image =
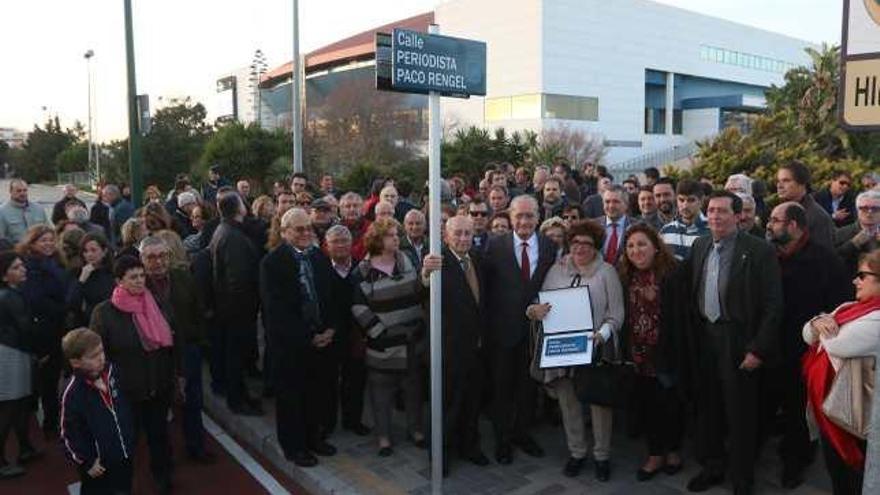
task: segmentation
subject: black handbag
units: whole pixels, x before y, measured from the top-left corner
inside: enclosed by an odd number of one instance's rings
[[[610,362],[600,360],[597,364],[577,368],[573,379],[576,394],[579,400],[595,405],[617,408],[624,408],[629,401],[635,384],[636,374],[636,368],[634,363],[625,361]]]

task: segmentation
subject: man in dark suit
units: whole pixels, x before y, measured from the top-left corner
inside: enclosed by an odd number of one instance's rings
[[[325,235],[326,250],[332,264],[331,283],[338,321],[334,340],[337,347],[340,364],[339,396],[341,404],[342,428],[360,436],[364,436],[370,434],[370,429],[362,423],[362,418],[364,403],[364,392],[366,383],[365,340],[359,329],[354,325],[351,310],[355,288],[354,271],[360,261],[353,257],[353,237],[348,227],[338,224],[330,228]]]
[[[483,369],[480,357],[485,337],[484,333],[486,320],[482,300],[485,289],[480,271],[482,267],[478,249],[473,247],[474,227],[472,218],[456,215],[448,220],[445,228],[446,246],[443,250],[444,263],[442,269],[442,316],[444,391],[444,427],[446,448],[456,446],[461,456],[480,466],[487,465],[489,461],[480,449],[478,427],[483,381]],[[445,469],[448,457],[444,456]]]
[[[869,190],[859,194],[856,200],[857,221],[837,230],[835,250],[838,255],[846,266],[848,276],[854,277],[858,268],[858,260],[861,255],[880,247],[880,191]]]
[[[762,440],[766,438],[768,431],[774,423],[776,412],[781,409],[783,434],[780,449],[783,466],[781,482],[785,489],[794,489],[803,482],[803,471],[812,461],[815,451],[811,444],[805,415],[806,393],[800,365],[801,357],[807,349],[802,337],[803,324],[816,315],[831,312],[840,304],[851,299],[852,285],[844,267],[836,255],[827,248],[811,241],[807,228],[806,212],[799,203],[787,202],[774,207],[767,223],[766,236],[776,249],[781,269],[784,301],[781,329],[781,342],[778,365],[763,369],[761,405]]]
[[[249,350],[254,347],[248,344],[256,339],[256,321],[259,304],[259,288],[258,283],[260,251],[248,237],[243,227],[245,208],[238,194],[221,194],[219,205],[222,221],[213,234],[209,247],[212,263],[213,292],[216,305],[217,319],[221,326],[225,374],[227,404],[234,413],[245,415],[262,415],[263,411],[258,400],[249,396],[244,380],[244,364]]]
[[[615,265],[624,250],[624,242],[625,233],[635,221],[628,213],[629,198],[627,193],[622,186],[611,185],[602,194],[605,215],[596,219],[605,230],[605,235],[601,251],[603,258],[607,263]]]
[[[500,464],[512,463],[512,444],[516,445],[527,454],[538,457],[543,456],[543,451],[530,435],[529,430],[533,419],[536,385],[529,373],[530,358],[529,347],[529,323],[525,315],[525,309],[536,297],[546,275],[555,260],[556,248],[552,241],[537,234],[535,230],[539,219],[539,207],[534,197],[522,195],[511,201],[510,214],[513,232],[490,238],[484,262],[487,312],[489,320],[488,344],[492,358],[494,401],[494,425],[496,440],[496,458]]]
[[[332,299],[330,263],[321,252],[313,247],[313,233],[309,216],[304,210],[296,208],[288,211],[281,219],[281,231],[284,242],[266,256],[260,265],[260,290],[263,303],[264,321],[272,350],[271,368],[276,396],[276,423],[278,440],[287,458],[299,466],[308,467],[316,465],[318,461],[314,455],[333,456],[337,450],[325,441],[321,422],[336,411],[328,411],[328,392],[336,386],[333,378],[327,378],[328,361],[335,335],[335,313]]]
[[[852,182],[852,178],[848,171],[841,170],[835,170],[832,174],[831,180],[828,187],[819,191],[814,194],[814,199],[833,219],[836,227],[839,228],[853,223],[856,217],[855,200],[855,193],[851,190]]]
[[[688,484],[688,491],[703,492],[724,480],[724,458],[728,459],[730,475],[737,495],[752,494],[758,423],[759,368],[776,357],[780,342],[779,327],[783,309],[780,268],[773,248],[762,240],[737,229],[738,217],[742,211],[742,199],[727,191],[716,191],[710,197],[707,212],[711,235],[698,238],[685,265],[691,284],[691,312],[695,318],[688,351],[697,381],[698,441],[703,468]],[[730,448],[729,457],[724,454],[724,438],[725,424]]]

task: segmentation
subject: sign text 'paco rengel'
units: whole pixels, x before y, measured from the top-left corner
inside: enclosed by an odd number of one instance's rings
[[[486,43],[401,29],[394,29],[392,34],[391,53],[391,88],[396,91],[423,93],[432,91],[453,96],[486,95],[485,69],[486,65]]]

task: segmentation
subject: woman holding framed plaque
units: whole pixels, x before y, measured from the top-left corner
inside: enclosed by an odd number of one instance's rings
[[[640,482],[650,480],[661,470],[670,475],[678,473],[682,467],[682,460],[678,453],[683,433],[682,408],[672,376],[667,370],[667,354],[670,341],[668,333],[675,325],[674,287],[672,281],[678,262],[654,229],[649,224],[636,224],[627,231],[624,240],[625,254],[619,265],[620,278],[623,285],[626,304],[625,336],[627,357],[636,365],[636,377],[632,405],[640,428],[646,439],[649,457],[635,475]]]
[[[605,262],[598,253],[604,236],[604,228],[593,220],[572,222],[567,234],[570,254],[562,258],[549,270],[542,287],[542,291],[575,287],[588,287],[593,322],[584,321],[584,330],[590,330],[594,348],[594,363],[600,359],[612,360],[616,359],[618,335],[623,323],[624,311],[622,291],[617,272],[613,266]],[[559,402],[570,455],[563,472],[568,477],[578,476],[583,467],[587,452],[583,415],[583,406],[576,396],[573,379],[575,367],[539,369],[539,363],[533,363],[533,375],[543,383],[551,395],[555,395]],[[591,404],[590,409],[594,441],[593,452],[596,479],[606,481],[610,479],[610,449],[612,430],[612,408]],[[528,318],[537,322],[542,321],[554,310],[549,303],[528,305],[526,312]]]

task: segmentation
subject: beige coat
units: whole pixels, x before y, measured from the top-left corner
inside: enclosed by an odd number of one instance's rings
[[[596,349],[603,360],[618,360],[619,336],[624,320],[624,303],[622,289],[617,272],[613,266],[607,263],[597,254],[596,259],[583,270],[579,272],[571,260],[570,256],[563,257],[552,266],[547,275],[542,286],[542,290],[558,289],[571,287],[576,274],[581,276],[580,286],[589,286],[595,330],[602,335],[604,343]],[[533,376],[544,383],[549,383],[558,378],[573,376],[574,368],[563,368],[539,370],[536,362],[532,362]],[[533,325],[532,342],[536,343],[540,327],[540,323]],[[534,359],[537,355],[537,350],[532,353]]]

